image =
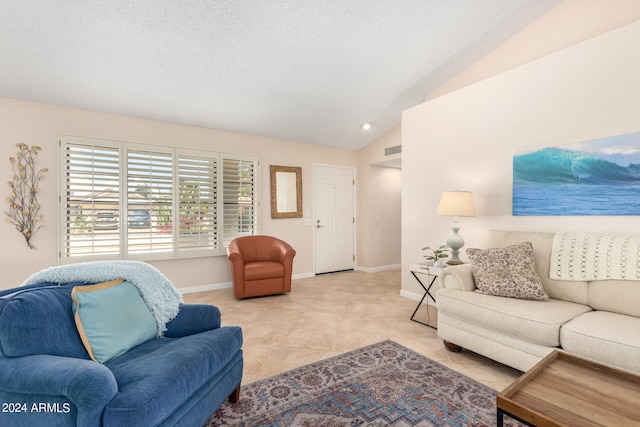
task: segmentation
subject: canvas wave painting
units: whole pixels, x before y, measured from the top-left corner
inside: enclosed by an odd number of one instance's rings
[[[513,157],[513,215],[561,216],[566,215],[625,215],[629,216],[640,215],[640,133],[635,133],[537,150],[518,154]]]

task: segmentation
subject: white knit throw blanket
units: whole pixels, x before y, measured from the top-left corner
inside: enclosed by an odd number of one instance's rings
[[[166,324],[177,316],[182,298],[180,293],[166,277],[158,270],[149,264],[138,261],[121,261],[98,261],[79,263],[47,268],[30,276],[21,286],[49,282],[63,284],[78,282],[93,283],[99,283],[121,278],[130,282],[137,287],[142,297],[155,319],[158,326],[158,337],[162,337],[166,329]]]
[[[601,280],[640,280],[640,236],[612,234],[566,232],[564,233],[557,233],[554,237],[550,261],[550,278],[557,280],[582,281]]]

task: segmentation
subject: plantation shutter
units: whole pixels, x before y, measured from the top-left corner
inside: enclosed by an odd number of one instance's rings
[[[162,150],[156,147],[150,149],[127,148],[127,159],[126,180],[127,186],[126,219],[121,222],[127,229],[127,253],[131,255],[166,253],[173,252],[173,236],[170,229],[164,226],[171,218],[171,214],[173,202],[173,155],[172,150]],[[158,218],[162,218],[162,222],[158,223]]]
[[[218,156],[207,155],[203,153],[192,153],[181,150],[178,154],[178,202],[179,206],[178,235],[178,254],[183,255],[192,254],[197,251],[220,249],[219,238],[217,195],[218,188],[217,173]]]
[[[257,234],[257,170],[258,162],[254,159],[223,157],[223,208],[224,238],[223,243],[226,247],[230,241],[239,236]]]
[[[65,148],[61,159],[62,165],[61,184],[65,196],[62,219],[64,223],[62,235],[64,258],[90,257],[95,258],[122,258],[120,239],[120,152],[118,144],[102,142],[96,146],[91,139],[62,136],[61,141]]]
[[[103,259],[139,259],[143,260],[224,255],[224,245],[237,236],[257,233],[257,189],[258,161],[255,157],[229,155],[213,152],[60,135],[60,210],[61,249],[59,255],[61,263],[67,263]]]

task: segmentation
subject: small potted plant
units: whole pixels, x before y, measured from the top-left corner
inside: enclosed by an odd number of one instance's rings
[[[424,257],[428,264],[432,264],[436,267],[441,268],[445,266],[443,260],[449,256],[448,253],[450,250],[449,246],[445,244],[440,246],[437,248],[433,248],[426,246],[421,249],[424,251],[428,251]]]

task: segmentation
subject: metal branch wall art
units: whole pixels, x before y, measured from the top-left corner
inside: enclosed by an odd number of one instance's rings
[[[29,248],[36,249],[30,241],[33,236],[43,225],[36,225],[42,218],[40,211],[41,207],[37,199],[37,195],[40,190],[39,184],[48,168],[37,169],[35,165],[36,158],[41,148],[37,146],[30,147],[23,143],[19,143],[16,157],[9,157],[13,174],[12,180],[7,183],[11,190],[11,194],[5,199],[9,204],[9,210],[5,212],[5,221],[13,224],[24,237]]]

